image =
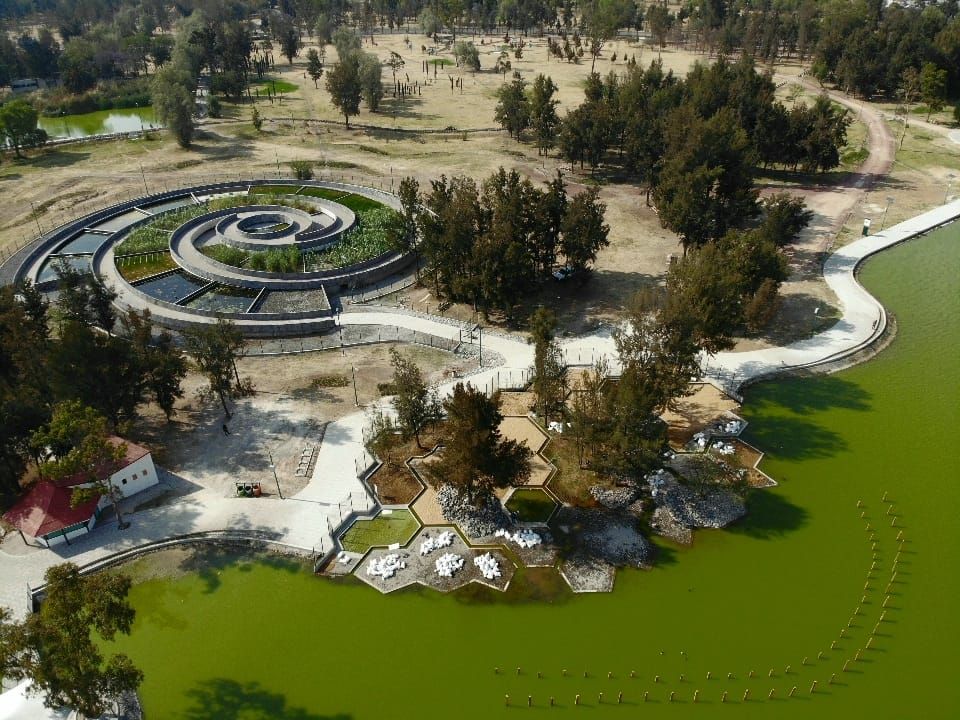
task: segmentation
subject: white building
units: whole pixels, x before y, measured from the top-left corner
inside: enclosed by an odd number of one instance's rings
[[[19,529],[25,543],[29,543],[27,536],[48,547],[74,539],[91,531],[104,509],[113,504],[107,494],[73,507],[70,501],[75,488],[93,485],[86,476],[73,476],[56,482],[41,480],[4,515],[4,519]],[[112,436],[109,441],[115,445],[126,443],[126,453],[123,459],[111,467],[100,468],[97,472],[98,479],[107,482],[119,492],[120,497],[127,498],[157,484],[159,480],[150,451],[139,445]]]

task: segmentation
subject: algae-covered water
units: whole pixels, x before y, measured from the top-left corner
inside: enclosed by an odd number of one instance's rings
[[[749,390],[744,410],[751,421],[749,439],[768,452],[764,468],[782,484],[754,496],[748,521],[731,531],[699,533],[692,549],[665,548],[656,570],[620,573],[614,594],[582,597],[558,591],[551,574],[530,571],[507,597],[485,592],[446,596],[423,590],[383,596],[358,583],[323,580],[286,561],[229,561],[171,579],[137,583],[131,595],[138,614],[133,634],[119,643],[146,672],[142,695],[148,718],[488,718],[525,714],[688,717],[950,718],[960,716],[960,689],[954,663],[960,638],[956,598],[960,596],[958,523],[960,466],[953,437],[960,420],[960,226],[891,249],[866,265],[861,279],[897,315],[897,340],[874,361],[836,375],[767,383]]]
[[[38,127],[46,131],[51,138],[84,137],[95,135],[125,132],[138,132],[144,129],[148,130],[161,127],[161,124],[152,107],[144,108],[128,108],[99,111],[88,113],[67,115],[56,117],[39,117]]]

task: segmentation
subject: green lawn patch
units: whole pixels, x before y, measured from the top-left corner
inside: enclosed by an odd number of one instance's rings
[[[272,92],[287,94],[294,92],[298,90],[298,85],[283,80],[279,80],[272,78],[265,78],[254,82],[250,84],[255,87],[262,88],[270,87]]]
[[[506,502],[507,509],[516,514],[521,522],[546,522],[557,507],[557,503],[543,490],[538,488],[517,488]]]
[[[376,209],[356,210],[358,223],[346,233],[342,240],[330,249],[319,253],[310,253],[307,258],[308,270],[315,270],[344,267],[376,257],[390,250],[391,244],[387,230],[396,212],[377,203]]]
[[[431,65],[442,67],[450,66],[455,64],[453,60],[446,58],[432,58],[427,62]]]
[[[139,255],[117,258],[116,265],[122,277],[129,282],[135,281],[164,271],[174,269],[177,265],[168,251],[150,255]]]
[[[235,267],[242,267],[246,262],[249,257],[250,253],[242,249],[223,244],[213,244],[200,248],[200,252],[206,256],[218,262]]]
[[[351,552],[364,553],[374,546],[388,546],[395,543],[405,545],[419,529],[420,525],[409,510],[396,510],[389,514],[382,513],[372,520],[358,520],[340,540],[344,549]]]
[[[294,195],[300,190],[301,186],[299,185],[267,185],[255,186],[250,189],[250,194],[266,194],[289,195]]]

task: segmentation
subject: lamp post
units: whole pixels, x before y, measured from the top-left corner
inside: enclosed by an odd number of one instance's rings
[[[880,231],[882,231],[884,227],[886,218],[889,208],[894,202],[895,199],[891,196],[886,196],[886,204],[883,215],[881,221],[880,227]]]
[[[145,177],[145,173],[143,168],[142,161],[139,165],[145,191],[145,193],[149,194],[149,192],[146,181]]]
[[[35,222],[36,222],[38,229],[39,235],[43,235],[42,228],[40,224],[36,207],[33,201],[31,201],[31,205]]]
[[[280,486],[278,477],[276,471],[275,465],[272,457],[272,453],[268,451],[268,456],[270,461],[269,466],[272,470],[276,485],[278,493],[280,499],[284,499],[282,493]]]

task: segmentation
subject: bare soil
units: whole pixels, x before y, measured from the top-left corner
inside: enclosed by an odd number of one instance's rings
[[[285,496],[301,490],[310,478],[294,475],[303,449],[320,444],[325,423],[356,411],[353,382],[344,387],[320,387],[316,380],[333,374],[351,378],[351,367],[360,368],[355,381],[361,406],[378,398],[377,384],[389,380],[392,374],[389,358],[391,343],[285,356],[243,358],[237,362],[240,375],[253,381],[255,394],[228,403],[233,416],[228,421],[218,400],[200,395],[208,383],[200,374],[192,371],[184,381],[185,397],[177,403],[175,419],[168,424],[161,411],[152,405],[145,408],[129,433],[130,438],[151,448],[157,463],[174,473],[227,495],[235,493],[235,481],[260,481],[267,495],[276,493],[276,486],[270,465],[270,456],[274,460],[278,481]],[[439,350],[418,346],[405,346],[400,350],[414,359],[429,379],[438,378],[454,356]],[[225,423],[230,434],[222,432]]]

